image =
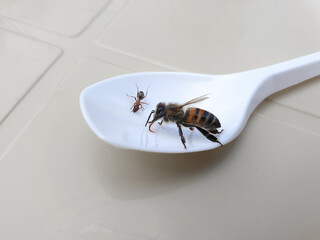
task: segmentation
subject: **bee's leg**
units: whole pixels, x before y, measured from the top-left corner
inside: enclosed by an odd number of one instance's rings
[[[224,129],[219,130],[221,131],[217,131],[218,134],[222,133],[224,130]]]
[[[186,142],[184,137],[183,134],[181,127],[179,123],[177,123],[177,124],[179,131],[179,135],[183,144],[185,149],[187,148],[185,144],[185,142]]]
[[[194,130],[194,126],[192,125],[187,124],[183,124],[184,127],[189,127],[190,130]]]
[[[219,131],[216,129],[211,129],[213,130],[209,130],[209,132],[215,134],[219,134],[223,132],[223,128],[221,131]]]
[[[161,126],[163,122],[163,120],[160,120],[162,121],[157,123]]]
[[[206,138],[213,142],[217,142],[218,143],[222,146],[223,146],[223,144],[217,140],[217,138],[213,135],[208,132],[208,131],[198,127],[196,127]]]

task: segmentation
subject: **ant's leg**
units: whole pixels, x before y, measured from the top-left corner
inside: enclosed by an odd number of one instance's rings
[[[177,124],[179,131],[179,135],[183,144],[185,149],[187,148],[185,144],[185,142],[186,142],[184,137],[183,134],[181,127],[178,122]]]
[[[207,139],[213,142],[217,142],[218,143],[222,146],[223,146],[223,144],[217,140],[217,138],[213,135],[212,135],[207,131],[201,128],[197,127],[196,127]]]
[[[150,105],[148,103],[144,102],[140,102],[141,104],[145,104]]]
[[[144,98],[148,95],[148,90],[150,86],[151,85],[149,85],[146,91],[146,94]]]
[[[135,99],[136,100],[137,100],[136,97],[128,95],[129,94],[125,94],[129,97],[131,97]]]

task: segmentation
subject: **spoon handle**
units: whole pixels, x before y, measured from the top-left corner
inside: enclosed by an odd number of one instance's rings
[[[259,93],[263,95],[263,99],[264,98],[274,93],[309,79],[320,75],[320,51],[312,54],[304,56],[287,61],[255,70],[261,76],[263,76],[261,80],[262,85],[260,89],[264,89],[265,90]]]
[[[319,52],[301,57],[269,66],[245,72],[243,72],[243,76],[247,79],[247,83],[249,87],[247,88],[247,92],[250,97],[249,105],[246,110],[247,117],[250,115],[260,102],[270,95],[274,93],[299,83],[314,77],[320,75],[320,52]]]

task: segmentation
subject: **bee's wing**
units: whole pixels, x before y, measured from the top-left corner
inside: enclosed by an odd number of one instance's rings
[[[208,94],[204,95],[203,95],[188,101],[185,103],[178,106],[180,107],[184,107],[184,106],[199,102],[205,100],[209,98],[210,97],[207,97]]]

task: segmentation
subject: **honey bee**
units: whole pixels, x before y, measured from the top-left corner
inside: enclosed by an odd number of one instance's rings
[[[143,106],[141,105],[144,104],[148,104],[144,102],[141,102],[141,100],[147,97],[149,86],[148,87],[145,95],[143,91],[139,91],[139,89],[136,83],[137,91],[137,95],[136,97],[128,95],[129,94],[125,94],[129,97],[131,97],[135,99],[135,103],[133,105],[130,109],[132,109],[132,112],[136,112],[140,109],[144,110]]]
[[[182,144],[186,149],[186,141],[182,131],[181,125],[185,127],[189,127],[191,131],[195,128],[209,140],[218,143],[222,146],[224,145],[212,134],[220,134],[223,130],[219,131],[216,129],[221,127],[220,121],[218,119],[215,115],[205,110],[198,108],[187,108],[184,112],[183,108],[188,105],[202,101],[208,98],[204,95],[191,100],[183,104],[177,104],[171,103],[167,104],[162,102],[156,106],[156,110],[152,110],[145,125],[146,127],[149,122],[149,132],[156,132],[151,129],[151,127],[157,120],[162,119],[159,125],[162,125],[163,121],[168,122],[173,122],[177,125]],[[155,114],[152,121],[149,120],[152,114]]]

